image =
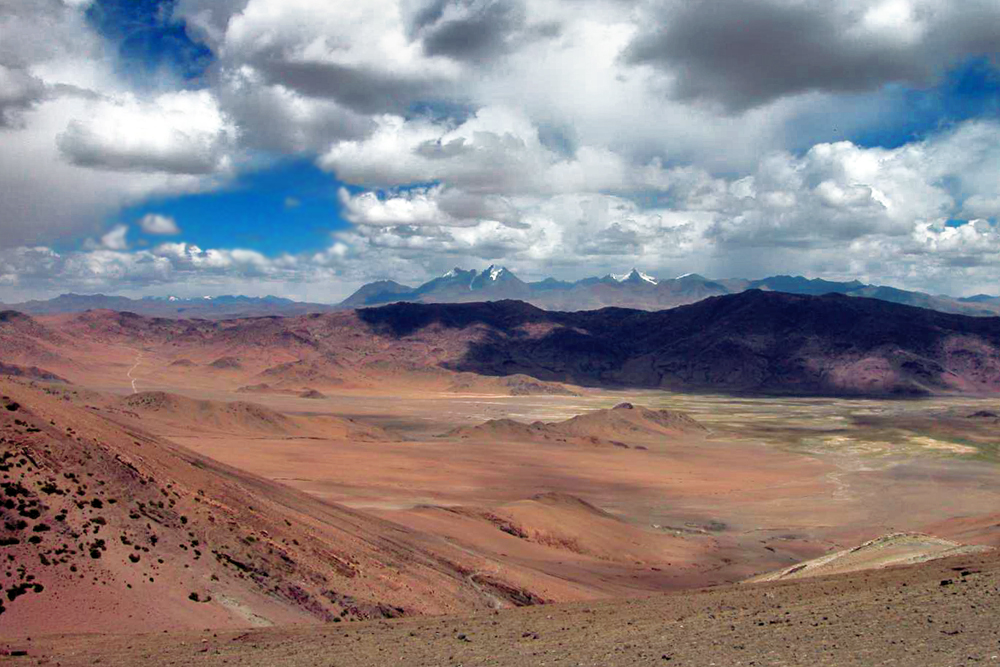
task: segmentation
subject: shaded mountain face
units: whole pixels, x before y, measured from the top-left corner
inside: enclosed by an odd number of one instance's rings
[[[461,357],[444,363],[452,369],[491,375],[526,374],[540,379],[595,386],[652,387],[681,390],[817,395],[917,395],[955,391],[995,393],[1000,390],[1000,318],[975,318],[941,313],[869,299],[832,295],[819,297],[755,291],[707,299],[695,304],[657,313],[614,308],[576,313],[548,312],[520,303],[449,305],[401,304],[359,311],[359,317],[381,335],[394,336],[404,346],[410,338],[434,329],[446,337],[451,330],[483,329],[483,335],[468,344]]]
[[[848,294],[867,286],[859,281],[842,282],[830,281],[820,279],[808,279],[801,276],[793,276],[781,275],[750,282],[749,288],[784,292],[797,294],[820,295],[831,293]]]
[[[398,296],[412,293],[414,288],[389,280],[380,280],[363,286],[340,304],[342,307],[355,308],[384,303],[393,301]]]

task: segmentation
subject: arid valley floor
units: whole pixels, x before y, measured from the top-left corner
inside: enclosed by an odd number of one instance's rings
[[[679,664],[1000,664],[997,628],[1000,527],[1000,399],[960,394],[916,398],[801,397],[585,387],[515,375],[500,377],[447,370],[425,361],[460,344],[449,330],[435,343],[366,333],[353,357],[308,356],[285,331],[228,331],[224,344],[193,327],[87,313],[31,319],[8,315],[0,340],[20,377],[0,378],[5,537],[0,649],[12,659],[55,664],[409,664],[584,665]]]

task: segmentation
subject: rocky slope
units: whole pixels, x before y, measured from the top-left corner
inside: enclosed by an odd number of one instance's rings
[[[472,582],[468,575],[483,566],[479,558],[393,524],[319,500],[223,465],[152,435],[137,423],[121,423],[119,411],[91,404],[92,395],[73,396],[74,390],[0,379],[0,538],[7,567],[1,571],[0,635],[75,632],[130,632],[310,623],[412,614],[469,611],[495,604],[519,604],[518,588],[497,577]],[[131,404],[170,406],[170,397],[138,396]]]
[[[723,665],[783,665],[809,667],[870,667],[876,665],[925,665],[929,667],[990,664],[997,661],[1000,632],[995,621],[1000,609],[1000,558],[987,554],[943,559],[918,565],[776,583],[730,586],[629,600],[538,607],[465,617],[364,622],[333,632],[328,628],[268,629],[238,632],[143,636],[123,642],[85,636],[6,641],[7,651],[23,651],[27,658],[59,663],[66,667],[95,664],[198,665],[273,664],[302,667],[336,664],[367,666],[402,664],[420,667],[454,664],[506,667],[593,665],[709,667]]]
[[[916,533],[896,533],[880,537],[853,548],[832,553],[770,573],[752,577],[749,582],[781,581],[880,569],[893,566],[921,563],[942,558],[976,555],[993,551],[991,547],[966,545],[929,535]]]

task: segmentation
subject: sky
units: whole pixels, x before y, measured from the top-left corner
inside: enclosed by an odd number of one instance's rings
[[[337,302],[365,282],[388,278],[413,285],[451,269],[503,264],[525,279],[574,279],[637,268],[661,278],[692,272],[716,278],[793,274],[868,282],[959,296],[1000,291],[1000,0],[321,0],[0,0],[0,300],[9,303],[67,292],[139,295],[271,294],[321,302]]]

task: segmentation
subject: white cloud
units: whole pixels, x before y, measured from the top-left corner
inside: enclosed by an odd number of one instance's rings
[[[85,2],[47,0],[0,12],[0,253],[0,285],[57,290],[60,283],[137,289],[178,280],[207,285],[248,276],[303,292],[310,280],[360,281],[374,276],[416,280],[471,259],[501,261],[529,277],[603,272],[639,264],[651,271],[696,271],[720,276],[794,271],[843,277],[851,274],[914,286],[1000,278],[995,257],[1000,124],[982,119],[948,126],[894,149],[866,148],[837,138],[886,123],[899,99],[888,84],[930,85],[961,57],[996,54],[998,12],[993,3],[979,0],[960,6],[940,0],[765,0],[713,2],[417,0],[179,0],[175,12],[218,59],[197,89],[167,76],[135,85],[84,17]],[[247,249],[200,248],[182,241],[128,250],[127,231],[108,227],[124,207],[157,197],[205,191],[225,184],[245,166],[254,168],[287,156],[317,156],[319,166],[353,187],[340,194],[341,216],[353,225],[316,250],[277,258]],[[152,214],[138,223],[147,234],[180,235],[175,221]],[[53,253],[84,239],[102,239],[76,252]],[[976,221],[959,227],[945,225],[950,218]]]
[[[29,108],[42,99],[45,93],[45,88],[42,82],[23,70],[7,67],[0,63],[0,128],[6,125],[11,125],[20,121],[20,113]]]
[[[153,213],[148,213],[140,219],[139,223],[141,228],[145,233],[155,235],[176,235],[181,232],[175,220],[171,217]]]
[[[101,245],[106,249],[119,251],[128,249],[127,239],[128,227],[125,225],[117,225],[101,237]]]
[[[11,108],[7,97],[16,98],[13,120],[0,130],[0,248],[51,243],[57,240],[64,244],[99,234],[103,222],[123,206],[152,196],[201,191],[217,185],[231,161],[223,150],[233,129],[212,101],[211,91],[161,93],[129,90],[116,74],[116,64],[84,16],[84,5],[49,1],[17,4],[0,12],[0,63],[6,72],[15,71],[20,84],[16,95],[6,88],[4,106]],[[223,173],[206,173],[210,164],[219,168]],[[66,152],[59,149],[59,137],[64,137]],[[109,176],[107,167],[124,170]]]
[[[228,153],[236,137],[235,127],[226,120],[213,96],[207,91],[165,93],[147,102],[141,101],[130,93],[113,100],[102,99],[89,102],[86,117],[71,120],[65,130],[56,137],[57,144],[65,156],[75,165],[118,171],[140,171],[198,175],[215,173],[228,168],[231,159]]]
[[[730,110],[740,111],[780,99],[814,92],[853,93],[875,90],[889,83],[905,83],[917,86],[928,86],[949,67],[969,56],[995,56],[1000,33],[1000,7],[990,0],[972,0],[959,4],[933,0],[801,0],[793,2],[769,0],[718,0],[714,2],[682,2],[650,3],[641,11],[641,28],[625,52],[627,62],[658,71],[668,92],[678,98],[718,103]]]
[[[398,1],[390,0],[370,0],[364,3],[345,0],[250,0],[242,10],[229,19],[218,51],[223,61],[250,65],[260,72],[268,83],[279,84],[310,97],[336,100],[339,104],[361,113],[373,113],[404,108],[410,101],[429,97],[436,88],[455,80],[462,69],[447,58],[426,55],[421,44],[408,38]]]
[[[375,192],[368,192],[352,197],[346,188],[341,188],[339,193],[344,215],[352,223],[378,226],[421,225],[449,225],[452,221],[439,207],[437,201],[440,189],[414,189],[386,197],[379,197]]]

